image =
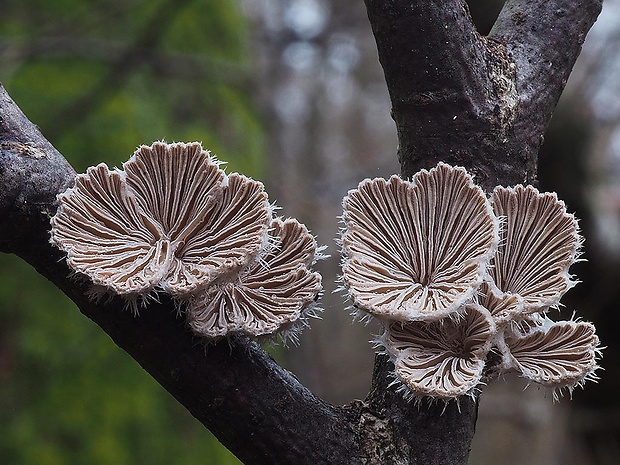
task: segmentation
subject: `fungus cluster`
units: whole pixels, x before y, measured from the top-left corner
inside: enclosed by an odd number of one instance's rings
[[[529,380],[553,388],[554,396],[596,378],[599,342],[592,324],[581,321],[552,321],[548,315],[550,309],[558,307],[562,295],[575,284],[568,269],[577,260],[581,243],[577,222],[554,193],[541,193],[532,186],[497,187],[488,199],[465,169],[440,163],[436,168],[419,171],[409,182],[400,178],[365,180],[344,198],[343,263],[343,280],[355,309],[380,320],[385,330],[378,342],[394,363],[397,382],[414,398],[429,397],[447,401],[465,395],[475,396],[481,385],[507,372],[516,371]]]
[[[305,226],[294,220],[275,217],[262,183],[236,173],[226,174],[216,159],[198,143],[156,143],[149,146],[141,146],[119,171],[100,164],[77,176],[73,187],[58,196],[58,211],[52,219],[51,242],[66,252],[67,263],[76,275],[87,278],[93,283],[93,296],[120,295],[136,310],[138,303],[161,292],[168,294],[185,308],[190,327],[195,333],[210,339],[218,339],[233,333],[261,336],[286,333],[299,328],[313,309],[321,288],[321,276],[311,268],[319,255],[316,242]]]

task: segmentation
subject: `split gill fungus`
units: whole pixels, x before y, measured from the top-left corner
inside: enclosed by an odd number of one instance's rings
[[[396,381],[407,396],[417,400],[425,397],[447,401],[465,395],[476,396],[482,385],[507,372],[515,372],[532,381],[553,389],[554,397],[596,378],[600,346],[593,325],[582,321],[553,321],[549,316],[550,310],[558,307],[561,297],[575,284],[568,270],[578,258],[582,239],[575,219],[554,193],[541,193],[532,186],[497,187],[488,199],[464,169],[440,163],[434,169],[418,171],[409,182],[400,178],[364,180],[344,198],[342,245],[343,253],[343,284],[356,310],[379,320],[385,331],[377,340],[377,346],[389,356],[394,364]]]
[[[303,319],[310,313],[318,311],[315,301],[321,291],[321,276],[310,268],[320,255],[316,242],[306,228],[295,220],[275,218],[263,184],[237,173],[226,174],[216,159],[198,143],[172,143],[156,142],[149,146],[140,146],[121,169],[110,169],[104,164],[100,164],[77,176],[73,187],[58,196],[58,211],[51,221],[51,242],[65,252],[68,265],[77,276],[91,280],[93,296],[118,295],[124,298],[134,310],[156,293],[168,293],[187,313],[190,327],[197,335],[214,340],[235,333],[263,336],[302,327]]]

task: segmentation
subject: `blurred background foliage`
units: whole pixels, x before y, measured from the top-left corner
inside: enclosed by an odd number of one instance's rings
[[[79,171],[103,161],[110,166],[120,166],[138,145],[162,139],[169,141],[200,141],[229,164],[227,168],[260,178],[263,130],[247,92],[252,63],[249,59],[246,20],[234,1],[147,0],[1,0],[0,5],[0,80],[18,105]],[[239,463],[217,440],[96,326],[80,314],[72,303],[54,287],[34,274],[29,266],[14,256],[0,255],[0,463],[7,465],[126,464],[235,464]]]
[[[115,166],[125,161],[138,144],[161,140],[198,140],[217,154],[223,151],[232,170],[242,169],[252,175],[259,175],[263,133],[248,96],[251,63],[248,58],[246,22],[235,1],[189,0],[99,0],[83,1],[61,0],[3,0],[0,27],[0,76],[4,85],[32,121],[36,121],[45,135],[74,165],[78,172],[101,161]]]

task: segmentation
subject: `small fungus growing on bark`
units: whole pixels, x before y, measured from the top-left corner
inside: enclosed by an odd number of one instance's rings
[[[218,338],[237,332],[260,336],[301,327],[303,318],[314,305],[321,289],[321,276],[309,268],[317,257],[317,243],[305,227],[296,221],[275,219],[263,185],[238,173],[225,174],[214,157],[198,143],[155,143],[150,146],[140,146],[121,169],[111,170],[104,164],[89,168],[85,174],[78,175],[74,186],[58,196],[58,211],[52,219],[51,242],[66,252],[68,265],[78,276],[87,277],[94,284],[94,295],[110,294],[123,296],[135,309],[138,301],[155,292],[165,292],[187,308],[190,327],[198,334],[210,338]]]
[[[501,296],[517,296],[520,305],[518,311],[528,313],[535,312],[546,307],[557,306],[563,294],[575,284],[568,271],[570,266],[576,261],[581,243],[577,222],[573,216],[567,213],[564,203],[558,200],[555,193],[540,193],[532,186],[523,187],[519,185],[514,188],[496,187],[491,198],[494,213],[505,221],[500,234],[500,246],[491,263],[490,271],[492,288]]]
[[[414,393],[416,397],[425,396],[440,399],[449,399],[464,395],[474,395],[482,377],[486,356],[491,348],[495,332],[495,327],[489,312],[476,304],[468,304],[461,320],[457,321],[448,318],[444,321],[426,322],[415,321],[410,323],[392,322],[388,327],[381,341],[394,362],[396,374],[410,390],[405,390],[405,394]]]
[[[67,262],[72,269],[88,278],[103,291],[121,295],[131,302],[156,290],[162,290],[180,299],[206,286],[220,276],[235,273],[256,257],[263,246],[271,216],[268,200],[262,184],[236,174],[226,176],[214,158],[197,143],[189,144],[180,143],[170,144],[157,142],[150,146],[140,146],[121,170],[111,170],[103,163],[76,177],[76,185],[58,197],[59,210],[52,220],[51,241],[67,253]]]
[[[501,371],[518,371],[524,378],[554,389],[554,398],[565,389],[570,390],[588,380],[596,380],[597,360],[600,350],[594,326],[587,322],[569,321],[553,322],[548,315],[549,309],[558,306],[561,298],[575,283],[569,273],[569,268],[578,258],[582,241],[576,220],[554,193],[540,193],[533,186],[518,186],[513,188],[497,187],[492,194],[492,203],[495,214],[503,218],[500,246],[492,262],[491,278],[481,299],[492,314],[499,331],[497,345],[503,357]]]
[[[558,306],[561,298],[575,283],[569,273],[569,267],[577,260],[581,243],[577,222],[554,193],[539,193],[533,186],[496,187],[489,203],[465,170],[440,163],[435,169],[418,172],[409,183],[398,178],[365,180],[344,199],[343,280],[356,309],[378,317],[385,329],[378,341],[394,362],[396,378],[413,398],[456,399],[463,395],[476,395],[480,386],[505,372],[516,371],[529,380],[554,389],[554,399],[562,391],[595,379],[600,353],[599,342],[592,324],[574,321],[553,322],[548,315],[550,309]]]
[[[504,371],[516,371],[529,380],[554,389],[554,397],[567,388],[570,392],[576,385],[582,385],[587,380],[596,380],[597,359],[599,355],[599,341],[592,324],[580,321],[564,321],[554,322],[546,317],[537,315],[536,319],[507,327],[503,333],[499,345],[502,350]]]
[[[463,305],[472,299],[483,280],[486,269],[497,246],[498,234],[498,223],[482,190],[474,184],[470,175],[462,168],[457,168],[441,163],[435,169],[419,171],[410,182],[393,175],[388,181],[380,178],[362,181],[357,189],[350,191],[343,201],[345,230],[342,237],[344,254],[343,279],[355,306],[378,317],[404,321],[432,321],[463,312]]]
[[[303,325],[307,312],[313,309],[321,289],[321,275],[310,268],[318,258],[317,243],[306,227],[293,219],[274,219],[270,231],[272,245],[261,259],[250,264],[232,279],[221,280],[194,296],[188,307],[188,320],[193,331],[206,337],[216,339],[232,333],[243,333],[253,336],[262,336],[282,332],[294,335],[295,331]]]

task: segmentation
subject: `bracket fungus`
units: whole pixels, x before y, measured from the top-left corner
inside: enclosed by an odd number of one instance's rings
[[[465,170],[441,163],[430,171],[423,170],[417,173],[410,182],[393,175],[388,181],[380,178],[362,181],[357,189],[350,191],[343,201],[345,230],[341,238],[344,250],[343,278],[355,306],[367,311],[376,316],[403,321],[432,321],[461,312],[465,303],[472,299],[482,280],[483,274],[497,246],[498,223],[484,194]]]
[[[413,391],[418,395],[446,398],[469,394],[479,386],[485,364],[485,359],[492,345],[491,341],[495,333],[495,326],[488,311],[475,304],[468,304],[462,319],[458,321],[449,318],[444,321],[423,322],[415,321],[407,323],[392,322],[380,341],[390,355],[395,366],[396,375],[412,390],[405,390],[406,395]]]
[[[589,379],[596,380],[595,371],[597,367],[598,347],[598,339],[595,333],[595,327],[590,323],[579,321],[563,321],[555,322],[543,316],[536,324],[526,324],[511,326],[505,330],[499,343],[503,356],[503,370],[508,371],[517,371],[526,378],[542,385],[554,388],[554,395],[565,388],[571,389],[576,385],[582,384]]]
[[[190,302],[188,308],[188,321],[193,331],[206,337],[216,339],[231,333],[240,332],[254,336],[261,336],[279,331],[294,335],[296,330],[304,323],[306,314],[312,311],[315,301],[321,292],[321,275],[310,268],[320,256],[315,239],[302,224],[293,219],[274,219],[270,232],[273,245],[262,258],[249,265],[232,280],[217,282],[194,297]]]
[[[491,263],[490,271],[491,277],[490,283],[492,292],[497,291],[501,297],[517,296],[519,302],[516,311],[528,313],[535,312],[542,308],[558,305],[562,295],[575,284],[567,270],[576,261],[582,241],[579,235],[577,222],[573,215],[567,213],[564,203],[558,200],[554,193],[540,193],[532,186],[523,187],[519,185],[514,188],[496,187],[492,195],[493,210],[498,217],[505,219],[503,228],[500,233],[500,246]]]
[[[138,301],[156,292],[164,292],[189,308],[191,327],[204,337],[223,337],[229,330],[246,332],[251,335],[265,334],[289,327],[320,293],[321,277],[309,269],[316,252],[316,243],[305,227],[293,220],[273,219],[273,211],[262,183],[236,173],[226,174],[219,166],[219,162],[197,143],[172,143],[156,142],[149,146],[140,146],[121,169],[111,170],[104,164],[89,168],[86,173],[77,176],[74,186],[58,196],[58,211],[51,221],[51,242],[65,252],[68,265],[79,276],[88,278],[94,284],[94,296],[109,294],[123,296],[135,310]],[[239,312],[241,302],[220,300],[219,305],[228,316],[234,314],[235,324],[212,334],[196,323],[200,311],[215,303],[204,300],[218,290],[240,281],[248,288],[256,286],[252,312]],[[255,327],[257,315],[265,315],[275,313],[259,332]],[[273,309],[280,304],[287,308]]]
[[[532,186],[497,187],[488,200],[464,169],[440,163],[435,169],[419,171],[410,182],[398,178],[366,180],[344,198],[343,281],[355,308],[379,319],[385,328],[378,342],[394,363],[396,380],[412,398],[457,399],[463,395],[475,396],[481,385],[507,372],[516,371],[529,380],[554,389],[554,398],[565,389],[570,390],[588,380],[595,380],[600,354],[599,341],[591,324],[578,321],[552,322],[547,313],[558,306],[561,298],[575,283],[569,273],[569,267],[577,260],[581,243],[577,222],[554,193],[541,193]]]

